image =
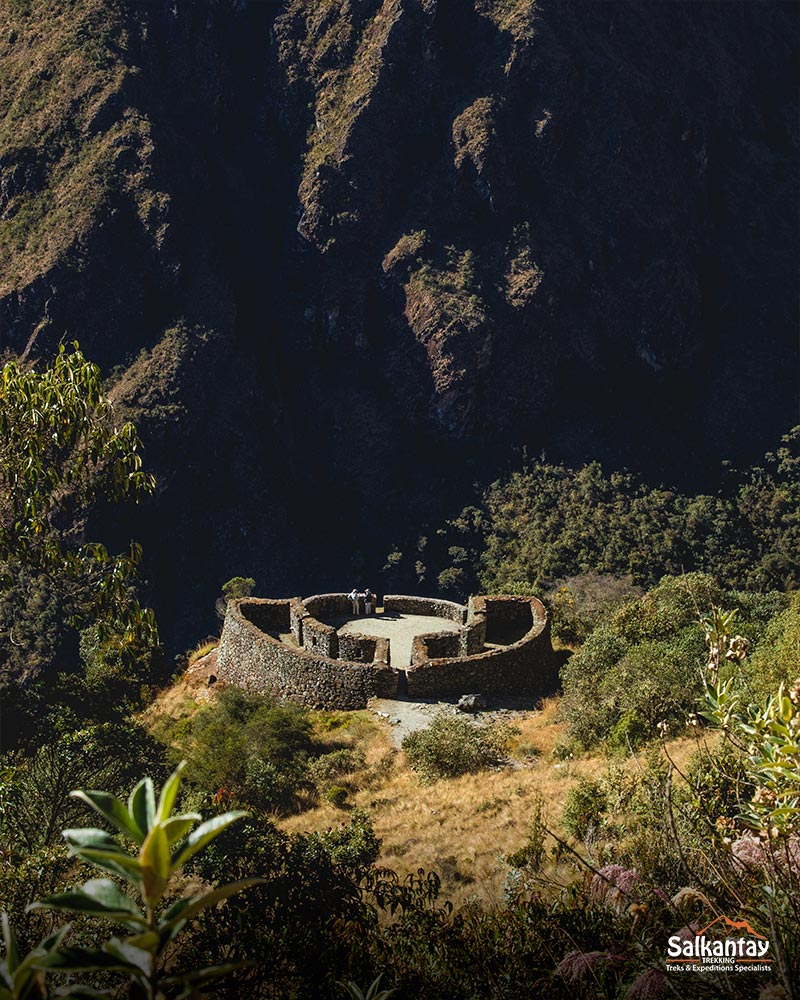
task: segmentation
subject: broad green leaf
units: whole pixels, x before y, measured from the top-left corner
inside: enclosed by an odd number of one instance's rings
[[[167,780],[162,788],[156,813],[156,820],[164,824],[169,818],[175,802],[180,785],[181,777],[181,773],[187,764],[185,760],[179,763],[175,770]]]
[[[150,832],[155,816],[155,794],[152,780],[148,777],[141,780],[134,788],[129,798],[129,809],[134,820],[145,835]]]
[[[135,967],[147,977],[151,974],[153,966],[153,957],[149,952],[131,945],[117,938],[112,938],[103,945],[103,950],[111,956],[116,957]]]
[[[110,909],[127,912],[138,917],[140,913],[134,901],[121,890],[117,884],[108,879],[93,879],[85,883],[81,888],[84,893]]]
[[[140,857],[143,882],[143,895],[148,905],[152,907],[157,905],[162,897],[171,873],[171,860],[169,844],[164,828],[158,824],[152,827],[142,848]]]
[[[81,948],[65,948],[53,951],[39,959],[36,964],[37,969],[71,972],[102,970],[119,971],[137,974],[141,971],[138,965],[117,955],[104,951],[100,951]]]
[[[141,890],[141,882],[140,873],[129,870],[113,861],[87,857],[78,852],[72,852],[78,857],[104,871],[124,879],[131,885],[139,891]]]
[[[234,822],[248,814],[243,811],[232,811],[212,818],[202,824],[187,837],[174,860],[174,866],[178,868],[184,864],[208,843],[220,834],[225,829]]]
[[[200,814],[195,813],[191,814],[184,814],[170,818],[163,824],[163,828],[168,840],[169,845],[172,846],[180,840],[196,823],[203,818]]]
[[[122,852],[107,850],[100,848],[85,848],[71,847],[70,853],[105,870],[121,876],[138,888],[142,875],[141,867],[138,859],[130,857]]]
[[[143,843],[145,835],[140,827],[123,803],[114,796],[109,793],[101,791],[85,791],[80,790],[69,793],[73,797],[83,800],[92,808],[103,816],[123,833],[130,837],[139,845]]]
[[[116,911],[106,907],[79,891],[73,891],[53,895],[29,904],[27,910],[48,909],[81,913],[101,917],[108,920],[138,923],[139,922],[146,923],[140,918],[136,918],[128,912]]]
[[[16,939],[8,917],[8,913],[4,910],[2,913],[2,929],[5,951],[5,961],[9,972],[13,973],[19,963],[18,949]]]
[[[159,922],[158,927],[162,931],[167,929],[178,920],[184,922],[203,910],[253,885],[264,884],[265,879],[252,878],[227,884],[190,898],[186,903],[176,914],[174,905],[167,911]]]
[[[114,849],[99,847],[89,847],[75,846],[70,848],[71,853],[83,858],[97,862],[107,860],[119,867],[140,874],[141,867],[138,859],[127,854],[118,848]]]
[[[122,849],[113,836],[106,831],[94,828],[76,828],[62,830],[62,836],[71,846],[80,847],[95,847],[112,850],[123,853]]]
[[[147,922],[138,911],[134,903],[111,880],[99,879],[87,883],[82,888],[53,895],[31,904],[27,909],[32,910],[41,908],[73,911],[99,916],[112,921],[120,921],[135,925],[146,926]]]

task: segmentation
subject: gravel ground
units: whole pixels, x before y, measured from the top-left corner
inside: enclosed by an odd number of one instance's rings
[[[526,718],[535,712],[529,701],[508,701],[496,706],[490,701],[491,708],[474,715],[460,712],[456,707],[455,701],[425,702],[416,702],[408,700],[376,699],[370,701],[369,708],[374,714],[387,721],[391,728],[391,738],[396,747],[400,747],[404,736],[412,732],[427,728],[437,713],[443,712],[468,718],[477,725],[483,725],[498,721],[512,722],[517,718]]]

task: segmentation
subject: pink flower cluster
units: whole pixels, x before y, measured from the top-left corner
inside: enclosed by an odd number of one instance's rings
[[[565,982],[572,984],[578,984],[591,974],[594,967],[598,962],[612,960],[611,952],[605,951],[582,952],[577,949],[566,954],[555,970],[557,975],[561,977]]]
[[[601,869],[591,879],[589,890],[591,901],[618,910],[623,909],[630,900],[626,899],[640,880],[636,869],[629,869],[617,864],[612,864]]]
[[[665,995],[665,978],[662,972],[655,969],[651,969],[642,974],[635,980],[626,993],[626,1000],[658,1000]]]
[[[755,836],[749,832],[745,832],[731,844],[731,851],[734,859],[738,866],[749,872],[763,872],[774,867],[787,870],[794,876],[800,875],[800,837],[794,836],[782,841],[769,843]]]

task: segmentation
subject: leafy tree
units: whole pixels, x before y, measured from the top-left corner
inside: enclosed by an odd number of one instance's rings
[[[592,630],[604,617],[608,617],[620,605],[641,596],[642,589],[634,586],[631,577],[625,578],[591,572],[558,581],[546,596],[550,609],[553,633],[566,643],[579,643],[585,641]]]
[[[238,599],[251,596],[255,588],[256,583],[254,578],[237,576],[227,581],[222,588],[222,594],[226,601]]]
[[[136,427],[119,419],[110,400],[103,393],[99,368],[86,360],[76,344],[70,352],[62,346],[49,367],[28,366],[11,359],[0,371],[0,687],[19,701],[18,684],[45,675],[52,680],[57,670],[75,670],[80,662],[78,630],[92,628],[95,675],[102,676],[101,662],[116,664],[116,677],[127,676],[135,686],[139,674],[131,666],[143,666],[159,641],[153,613],[139,604],[134,588],[142,551],[135,542],[115,556],[100,541],[91,541],[90,520],[99,506],[126,501],[136,503],[154,490],[154,478],[143,470]],[[5,744],[18,738],[6,705]]]
[[[781,683],[788,684],[796,678],[800,664],[800,590],[790,596],[789,605],[770,620],[762,640],[741,666],[748,696],[755,701],[761,701],[776,690]]]
[[[70,790],[81,785],[100,785],[119,793],[143,769],[167,772],[163,762],[163,749],[139,726],[128,723],[103,723],[65,732],[59,737],[43,743],[27,756],[20,753],[6,755],[0,775],[0,845],[8,857],[15,859],[44,847],[51,847],[61,842],[60,830],[77,822],[82,808],[79,802],[69,795]]]
[[[256,584],[255,578],[236,576],[228,580],[222,587],[222,596],[217,599],[215,606],[216,613],[220,620],[224,620],[228,602],[251,596],[254,591]]]
[[[540,593],[560,580],[592,574],[629,578],[635,586],[654,586],[663,575],[691,571],[709,572],[725,587],[752,590],[798,588],[800,578],[800,427],[783,437],[779,448],[765,457],[763,465],[739,472],[729,470],[725,488],[717,495],[691,495],[659,486],[652,486],[625,472],[605,473],[597,462],[575,469],[542,461],[526,465],[484,491],[477,506],[471,506],[430,536],[435,540],[426,553],[426,566],[436,574],[441,589],[462,594],[480,589],[485,592]]]
[[[133,542],[127,551],[113,557],[101,543],[85,540],[87,519],[97,502],[139,501],[154,489],[154,478],[142,469],[139,438],[133,423],[119,421],[109,399],[103,395],[100,369],[86,360],[76,344],[70,353],[62,346],[51,366],[40,371],[11,360],[4,365],[0,382],[0,587],[8,589],[22,570],[54,580],[71,601],[73,623],[96,621],[105,636],[119,631],[126,643],[155,640],[155,627],[151,612],[141,609],[130,590],[141,556],[141,548]],[[6,621],[4,632],[12,631],[12,625]]]

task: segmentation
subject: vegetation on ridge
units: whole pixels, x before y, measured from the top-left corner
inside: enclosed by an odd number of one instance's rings
[[[595,577],[594,589],[607,577],[612,596],[627,579],[630,588],[654,586],[662,576],[697,571],[710,573],[722,586],[732,590],[791,590],[800,587],[800,426],[785,434],[776,450],[767,454],[762,465],[738,472],[728,468],[726,488],[717,495],[691,495],[648,485],[629,473],[605,473],[598,462],[574,469],[544,461],[532,461],[486,488],[475,503],[435,531],[426,530],[416,543],[402,545],[390,555],[386,569],[388,586],[396,581],[437,581],[440,590],[462,596],[473,591],[549,595],[557,605],[558,591],[569,577],[579,583]]]

